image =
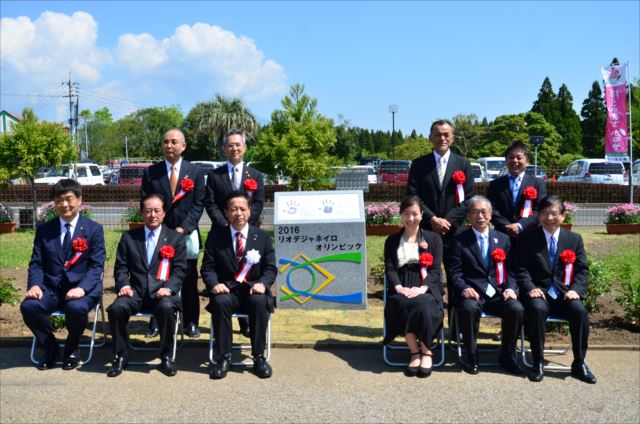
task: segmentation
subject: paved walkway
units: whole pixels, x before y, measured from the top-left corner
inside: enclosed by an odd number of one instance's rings
[[[131,367],[115,380],[104,376],[111,355],[103,348],[88,366],[72,371],[53,370],[39,371],[27,360],[28,350],[23,347],[6,347],[1,350],[0,367],[0,422],[434,422],[640,422],[640,351],[590,351],[587,360],[598,379],[597,385],[586,385],[561,372],[547,372],[543,382],[535,384],[525,379],[509,376],[496,369],[483,368],[478,376],[468,376],[451,363],[435,371],[429,379],[405,378],[399,369],[388,367],[383,363],[380,350],[364,349],[342,349],[323,351],[308,349],[275,349],[272,358],[274,377],[268,380],[259,380],[249,372],[232,371],[225,380],[209,381],[206,365],[207,349],[189,347],[178,353],[179,374],[172,378],[165,377],[159,371],[143,367]]]

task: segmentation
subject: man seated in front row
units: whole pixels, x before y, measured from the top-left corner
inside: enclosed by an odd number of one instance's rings
[[[159,370],[168,376],[173,376],[177,373],[172,355],[176,314],[181,308],[179,293],[187,270],[186,249],[183,235],[162,224],[165,214],[165,202],[163,196],[151,193],[143,198],[141,205],[144,227],[127,231],[122,236],[118,245],[114,270],[115,288],[118,297],[107,309],[113,341],[114,360],[107,374],[111,378],[121,374],[127,363],[127,324],[131,316],[142,310],[152,311],[158,322],[161,341],[160,363]]]
[[[524,375],[515,358],[515,347],[524,318],[524,308],[517,299],[517,281],[509,260],[511,244],[508,236],[489,228],[492,215],[492,206],[488,199],[482,196],[476,195],[469,200],[469,217],[473,227],[457,235],[454,241],[450,261],[455,296],[454,303],[458,321],[468,355],[468,360],[463,365],[464,370],[471,374],[479,373],[476,341],[479,328],[480,315],[484,311],[502,317],[502,335],[499,362],[502,367],[509,372],[520,376]]]
[[[211,366],[210,379],[223,379],[230,369],[232,348],[232,314],[240,310],[248,314],[254,373],[261,378],[270,378],[273,371],[264,356],[265,342],[269,315],[274,309],[274,300],[270,290],[276,276],[275,254],[270,234],[248,223],[250,214],[249,199],[246,194],[235,191],[226,196],[223,209],[230,226],[217,226],[212,229],[207,239],[201,273],[210,297],[210,302],[206,309],[212,314],[218,360]]]
[[[62,179],[52,187],[51,195],[58,217],[39,226],[36,231],[31,260],[29,266],[26,298],[21,305],[21,311],[25,322],[35,336],[38,345],[45,350],[45,355],[38,365],[39,370],[54,368],[58,354],[58,345],[53,333],[49,315],[56,310],[61,310],[65,313],[68,335],[65,344],[62,368],[68,370],[75,368],[80,364],[76,352],[80,338],[88,322],[88,312],[95,307],[102,294],[102,277],[105,259],[104,236],[102,226],[79,214],[80,207],[82,203],[82,188],[76,181],[69,179]]]

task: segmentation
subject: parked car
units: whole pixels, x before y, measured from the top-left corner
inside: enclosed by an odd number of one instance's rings
[[[640,187],[640,159],[638,159],[633,162],[631,170],[632,174],[632,179],[633,185],[639,185]]]
[[[503,168],[506,167],[505,157],[482,157],[476,161],[484,168],[491,179],[495,179]]]
[[[209,172],[210,171],[219,167],[223,165],[227,162],[221,161],[192,161],[190,162],[196,164],[199,166],[205,171],[204,177],[204,181],[206,185]]]
[[[363,172],[366,172],[368,176],[368,183],[371,184],[376,184],[378,181],[378,177],[375,169],[373,166],[365,165],[357,165],[359,166],[354,166],[349,169],[359,170]]]
[[[623,184],[628,183],[628,173],[625,171],[624,166],[621,162],[611,162],[604,159],[582,159],[571,162],[558,179],[559,182],[579,182],[605,184]]]
[[[97,164],[93,163],[72,163],[74,164],[64,165],[59,169],[52,169],[48,171],[44,177],[35,179],[34,182],[37,184],[48,184],[53,185],[62,179],[69,178],[76,180],[80,185],[103,185],[105,184],[103,176],[101,171]]]
[[[136,164],[132,164],[121,166],[119,173],[117,184],[122,185],[132,185],[141,186],[142,182],[142,177],[145,169],[152,165],[151,163],[138,163]]]
[[[474,183],[477,183],[487,181],[491,179],[488,175],[485,169],[478,163],[476,163],[472,162],[471,164],[470,162],[473,177],[474,179]]]
[[[540,178],[546,181],[548,177],[545,172],[544,172],[540,166],[532,165],[528,165],[525,170],[525,174],[528,175],[533,176],[537,176],[537,178]],[[504,167],[500,172],[497,177],[500,177],[508,174],[508,168]]]
[[[411,161],[405,160],[392,160],[390,161],[381,161],[378,167],[378,181],[381,183],[406,183],[408,179],[408,175],[411,163]]]

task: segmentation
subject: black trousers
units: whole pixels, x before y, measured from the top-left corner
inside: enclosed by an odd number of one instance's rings
[[[588,312],[581,300],[564,300],[561,293],[557,299],[530,298],[526,295],[523,299],[523,303],[526,310],[525,329],[531,345],[532,354],[534,361],[541,361],[544,357],[543,353],[544,349],[546,326],[546,321],[549,315],[565,319],[569,322],[573,354],[575,361],[583,361],[585,357],[588,346],[589,330],[589,323]]]
[[[501,356],[510,356],[514,351],[523,322],[525,311],[521,303],[517,300],[511,299],[506,302],[498,292],[492,299],[486,299],[484,304],[474,299],[461,299],[457,302],[456,311],[459,328],[462,333],[465,347],[469,353],[474,354],[477,352],[477,339],[481,314],[484,311],[492,315],[498,315],[501,319],[501,328],[502,332],[501,349]]]
[[[188,260],[187,270],[181,289],[182,306],[184,323],[185,328],[190,324],[199,325],[200,306],[198,290],[198,280],[197,259],[192,260]]]
[[[249,322],[252,356],[264,355],[269,314],[269,309],[267,296],[271,296],[269,291],[263,294],[249,294],[249,285],[242,285],[235,288],[228,294],[211,295],[207,310],[212,313],[216,350],[219,356],[229,356],[232,351],[232,315],[237,312],[242,312],[248,314]]]
[[[113,354],[121,354],[127,351],[128,330],[127,325],[131,316],[141,311],[151,311],[158,322],[161,341],[161,355],[169,355],[172,353],[176,320],[176,314],[179,310],[179,300],[173,298],[175,296],[159,298],[150,298],[146,296],[142,299],[134,295],[133,297],[121,296],[116,299],[107,309],[108,316],[111,332],[113,339]]]

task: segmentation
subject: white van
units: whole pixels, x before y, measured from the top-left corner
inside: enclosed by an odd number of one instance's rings
[[[91,163],[75,163],[68,165],[64,165],[59,169],[52,169],[47,172],[45,176],[34,180],[35,184],[47,184],[52,185],[63,179],[70,178],[75,180],[82,185],[103,185],[105,184],[102,172],[97,164]]]
[[[567,168],[560,176],[557,181],[560,182],[579,182],[601,184],[619,184],[621,185],[628,184],[628,174],[625,170],[624,165],[620,162],[610,162],[605,159],[582,159],[571,162]]]
[[[481,157],[477,161],[486,171],[490,180],[495,179],[498,175],[502,169],[506,167],[506,162],[504,157]]]

